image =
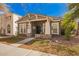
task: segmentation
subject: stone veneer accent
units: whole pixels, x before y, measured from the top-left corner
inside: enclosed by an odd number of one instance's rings
[[[50,34],[35,34],[35,38],[40,38],[49,39],[53,36]]]
[[[26,34],[28,38],[33,36],[32,35],[31,33],[30,33],[28,33]]]

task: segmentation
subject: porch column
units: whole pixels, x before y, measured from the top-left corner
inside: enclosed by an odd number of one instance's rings
[[[28,24],[28,32],[27,30],[28,35],[26,36],[30,37],[32,32],[31,23],[30,21]]]
[[[16,25],[18,25],[17,28],[17,35],[18,35],[20,31],[19,26],[19,24]]]
[[[50,22],[48,18],[47,21],[45,24],[45,34],[49,34],[50,36]]]

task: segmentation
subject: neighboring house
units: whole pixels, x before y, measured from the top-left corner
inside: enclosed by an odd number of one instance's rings
[[[17,33],[17,24],[15,22],[19,20],[21,17],[21,16],[11,13],[6,13],[8,14],[1,15],[0,18],[0,34],[7,35],[16,35]]]
[[[18,34],[24,34],[28,36],[34,36],[38,37],[42,36],[45,37],[49,37],[53,35],[60,35],[60,20],[62,19],[59,18],[46,16],[37,14],[29,14],[25,16],[21,18],[21,19],[17,21],[18,27]]]

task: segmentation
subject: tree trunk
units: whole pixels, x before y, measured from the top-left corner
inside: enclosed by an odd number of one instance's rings
[[[78,26],[77,30],[76,35],[79,35],[79,23],[78,21]]]

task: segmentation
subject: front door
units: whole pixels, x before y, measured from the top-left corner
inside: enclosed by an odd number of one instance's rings
[[[39,34],[43,33],[43,23],[41,22],[33,22],[32,25],[32,35],[35,36],[35,34]]]
[[[42,30],[42,26],[38,25],[36,27],[36,34],[41,34]]]

